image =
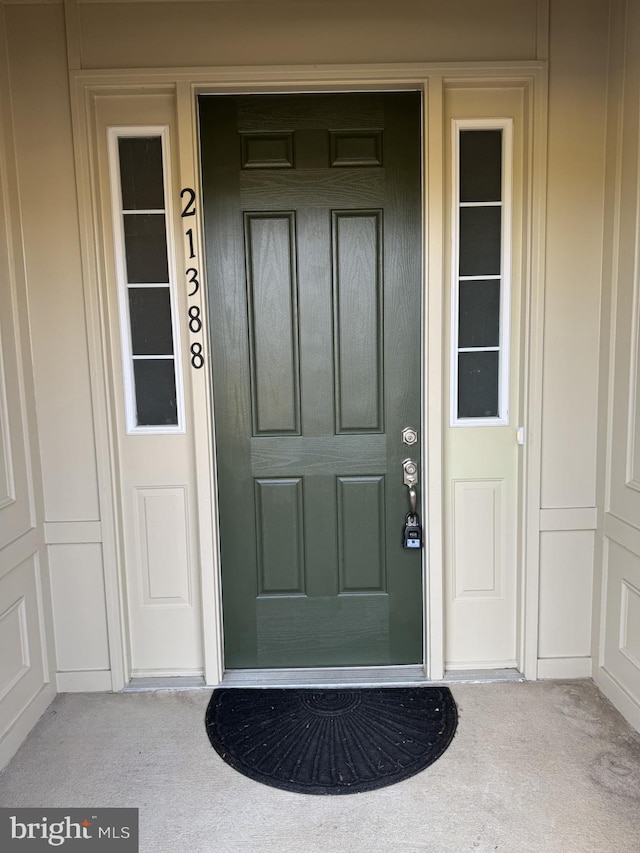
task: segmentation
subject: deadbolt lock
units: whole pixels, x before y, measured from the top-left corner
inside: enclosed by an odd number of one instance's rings
[[[411,446],[417,443],[418,439],[418,435],[416,430],[410,427],[405,427],[402,431],[402,440],[407,446]]]

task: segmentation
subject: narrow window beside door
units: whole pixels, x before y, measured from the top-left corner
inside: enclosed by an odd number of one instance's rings
[[[167,128],[110,128],[109,137],[116,264],[118,281],[127,433],[184,432],[184,421],[176,314],[176,299],[170,207]]]
[[[511,120],[487,122],[455,120],[452,127],[453,157],[452,304],[451,424],[455,426],[472,425],[497,425],[509,423],[509,340],[511,165]]]

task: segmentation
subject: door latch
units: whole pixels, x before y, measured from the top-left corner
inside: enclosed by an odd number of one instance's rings
[[[403,547],[407,549],[418,549],[422,547],[422,529],[420,523],[419,516],[416,509],[417,501],[416,487],[418,483],[418,465],[414,460],[407,458],[402,462],[403,472],[403,483],[408,487],[409,491],[410,511],[406,514],[403,532]]]
[[[417,497],[415,488],[418,483],[418,466],[416,462],[409,458],[407,458],[402,462],[403,472],[403,482],[409,489],[410,505],[412,514],[416,512],[416,505]]]

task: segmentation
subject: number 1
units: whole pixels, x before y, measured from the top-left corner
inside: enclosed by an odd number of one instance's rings
[[[190,253],[189,255],[189,259],[193,259],[196,257],[194,247],[193,232],[191,228],[186,231],[186,235],[188,239],[189,243],[189,249]]]

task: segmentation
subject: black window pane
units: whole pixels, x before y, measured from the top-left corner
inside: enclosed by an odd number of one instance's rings
[[[466,276],[499,275],[501,263],[501,207],[470,207],[460,209],[459,262],[459,275]]]
[[[165,287],[157,288],[128,288],[132,347],[133,355],[173,355],[173,346],[169,288]]]
[[[131,214],[123,216],[124,222],[125,248],[127,271],[127,278],[129,283],[164,283],[169,281],[166,243],[165,214]]]
[[[152,137],[122,137],[118,139],[123,210],[148,209],[164,209],[162,154],[161,136]]]
[[[495,351],[488,352],[464,352],[458,354],[458,418],[473,418],[496,417],[498,413],[498,375],[499,353]]]
[[[147,359],[133,361],[134,371],[137,417],[137,426],[157,426],[178,425],[174,363],[173,359]]]
[[[500,280],[461,281],[459,287],[459,329],[458,344],[459,348],[498,346],[500,331]]]
[[[459,151],[460,161],[460,202],[478,201],[500,201],[502,189],[502,130],[469,130],[461,131]]]

